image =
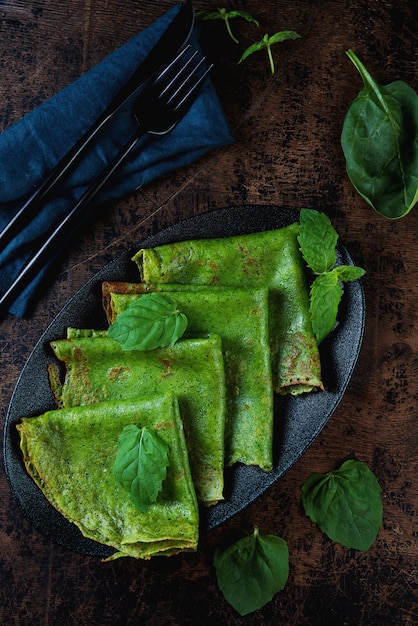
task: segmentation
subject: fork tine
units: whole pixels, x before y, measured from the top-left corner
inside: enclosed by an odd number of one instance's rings
[[[194,100],[194,96],[213,67],[211,63],[198,78],[192,82],[194,78],[205,61],[203,57],[194,70],[182,83],[168,101],[171,104],[180,95],[180,100],[175,105],[172,112],[179,112],[183,107],[188,106]]]
[[[134,106],[134,115],[140,128],[147,127],[146,132],[156,135],[162,135],[172,130],[189,109],[196,97],[199,89],[206,77],[213,67],[212,63],[204,70],[206,59],[199,50],[192,50],[192,46],[189,44],[180,50],[174,59],[157,74],[148,86],[139,96]],[[159,118],[163,120],[162,124]]]
[[[202,57],[197,64],[189,72],[188,69],[189,65],[192,63],[197,55],[196,51],[193,56],[189,60],[183,70],[179,72],[175,79],[169,87],[173,87],[174,83],[179,83],[174,88],[170,96],[167,100],[167,104],[171,104],[173,100],[175,100],[179,93],[183,91],[187,85],[193,81],[195,76],[197,76],[201,67],[206,60]],[[162,98],[165,94],[165,90],[161,95]]]
[[[158,86],[160,82],[163,82],[168,73],[169,77],[172,69],[182,58],[191,48],[191,44],[187,44],[187,45],[181,48],[173,59],[166,65],[157,73],[152,81],[153,86]],[[172,78],[169,82],[169,85],[172,81]]]
[[[205,57],[201,56],[200,60],[192,67],[191,67],[199,53],[196,49],[181,66],[178,71],[173,71],[179,60],[192,48],[190,44],[182,49],[179,53],[160,73],[153,82],[153,86],[159,89],[159,94],[158,99],[168,106],[172,105],[181,94],[181,98],[172,110],[177,111],[183,105],[184,101],[193,96],[214,65],[210,65],[197,81],[195,85],[195,78],[201,68],[205,62]],[[190,86],[186,93],[184,90],[189,84]],[[165,100],[165,96],[170,93],[169,97]]]

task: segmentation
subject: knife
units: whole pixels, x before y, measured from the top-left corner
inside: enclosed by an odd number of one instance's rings
[[[8,223],[0,234],[0,249],[4,248],[17,233],[20,227],[27,223],[34,214],[40,203],[56,184],[77,164],[84,152],[102,128],[127,101],[138,88],[146,81],[160,68],[168,63],[173,57],[187,42],[193,29],[194,21],[194,13],[191,0],[186,0],[173,20],[143,61],[135,70],[132,75],[103,112],[76,143],[54,167],[47,176]]]

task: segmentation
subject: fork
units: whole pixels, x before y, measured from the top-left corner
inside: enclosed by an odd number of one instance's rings
[[[0,311],[4,311],[10,303],[14,301],[18,294],[41,268],[52,252],[57,250],[57,245],[68,235],[68,231],[79,222],[85,208],[99,192],[125,160],[145,134],[164,135],[172,131],[185,115],[197,97],[201,86],[213,65],[205,66],[205,57],[197,50],[191,53],[191,46],[187,45],[181,49],[171,62],[155,74],[145,86],[136,99],[132,108],[137,129],[115,157],[79,199],[71,210],[53,230],[35,253],[26,263],[15,280],[0,298]]]
[[[134,70],[131,76],[108,104],[105,109],[85,132],[52,169],[43,180],[28,197],[18,211],[0,232],[0,249],[4,249],[11,240],[19,233],[19,229],[25,225],[35,215],[37,210],[65,176],[73,171],[90,147],[93,142],[98,140],[98,135],[104,132],[105,128],[118,111],[129,102],[139,89],[158,69],[167,64],[170,60],[189,40],[194,24],[194,14],[191,0],[186,0],[173,20],[147,55]]]

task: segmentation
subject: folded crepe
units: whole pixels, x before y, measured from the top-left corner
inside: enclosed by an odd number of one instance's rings
[[[225,451],[225,464],[230,465],[239,462],[249,465],[257,465],[267,471],[273,468],[273,396],[268,335],[268,289],[247,289],[215,288],[203,286],[173,285],[160,285],[158,289],[163,292],[169,292],[176,302],[178,308],[188,318],[187,337],[207,333],[213,333],[221,336],[225,368],[226,390]],[[157,288],[139,283],[107,283],[103,284],[103,303],[109,323],[113,323],[119,313],[123,312],[129,304]]]
[[[116,401],[50,411],[40,416],[23,418],[17,426],[20,436],[22,450],[27,471],[54,507],[67,519],[78,526],[84,536],[115,548],[116,552],[109,559],[125,556],[147,559],[156,555],[167,555],[196,550],[198,541],[198,507],[189,466],[187,450],[177,400],[173,395],[168,395],[127,402]],[[169,464],[166,478],[155,503],[144,513],[133,504],[124,488],[114,479],[113,470],[120,435],[124,427],[132,424],[155,429],[169,447]]]
[[[204,505],[211,505],[223,499],[225,404],[225,378],[220,337],[214,336],[179,341],[171,347],[161,348],[146,352],[134,351],[123,351],[118,344],[106,336],[105,332],[88,337],[89,331],[84,331],[85,336],[59,340],[51,342],[52,349],[59,360],[65,364],[65,379],[61,384],[57,367],[53,364],[49,368],[51,386],[59,407],[70,407],[97,403],[110,400],[141,399],[150,395],[173,392],[178,398],[181,416],[184,424],[192,474],[198,498]]]
[[[267,287],[269,291],[269,330],[274,390],[282,394],[298,394],[315,389],[322,389],[320,360],[317,344],[312,329],[309,311],[309,295],[306,283],[304,264],[297,239],[299,225],[295,223],[280,229],[222,238],[182,241],[139,250],[133,258],[139,269],[142,282],[154,285],[166,283],[198,284],[253,288]]]

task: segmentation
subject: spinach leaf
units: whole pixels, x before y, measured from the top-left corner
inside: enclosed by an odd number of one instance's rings
[[[342,295],[342,288],[336,272],[333,271],[317,276],[311,286],[310,293],[310,315],[313,329],[318,345],[323,341],[334,328],[336,324],[338,310]]]
[[[238,63],[240,63],[250,56],[253,53],[263,49],[266,49],[270,65],[271,74],[275,74],[275,65],[272,50],[272,46],[277,43],[290,39],[296,40],[301,37],[299,34],[291,30],[283,30],[285,31],[280,31],[271,36],[267,34],[264,35],[263,39],[252,44],[244,51]]]
[[[298,240],[302,254],[309,268],[316,274],[320,274],[328,271],[332,269],[336,262],[336,246],[338,239],[338,235],[327,216],[323,213],[313,210],[305,209],[301,209],[300,214],[300,220]]]
[[[160,492],[167,473],[169,445],[154,431],[146,428],[139,428],[132,424],[125,427],[120,435],[117,454],[113,469],[115,480],[123,486],[135,506],[142,512],[146,512],[151,504],[155,502]]]
[[[119,344],[123,350],[152,350],[158,347],[163,347],[174,344],[185,332],[188,322],[186,316],[177,310],[176,302],[170,297],[157,292],[153,292],[145,295],[129,304],[123,312],[118,315],[114,323],[108,328],[108,336]]]
[[[378,84],[351,49],[346,53],[361,75],[364,86],[349,108],[344,121],[341,139],[341,143],[346,161],[347,173],[353,185],[361,196],[380,214],[391,219],[403,217],[412,209],[418,200],[418,97],[414,90],[403,81],[396,81],[384,86]]]
[[[330,539],[347,547],[364,551],[368,550],[375,540],[382,523],[382,510],[381,489],[375,475],[364,463],[356,460],[346,460],[338,470],[324,474],[317,473],[312,475],[307,479],[302,487],[302,501],[305,512],[310,518]]]
[[[260,536],[259,530],[255,527],[253,535],[242,538],[224,550],[216,549],[214,555],[214,564],[219,587],[225,598],[242,616],[259,609],[271,600],[274,595],[284,587],[287,581],[289,569],[287,544],[282,538],[271,535]]]
[[[251,16],[248,12],[237,10],[232,10],[228,11],[224,8],[218,8],[217,11],[200,11],[195,14],[196,19],[209,20],[216,20],[220,19],[224,21],[227,31],[229,35],[234,42],[238,44],[239,42],[232,32],[230,24],[230,19],[238,17],[242,18],[251,23],[253,23],[257,26],[259,26],[258,21]]]
[[[335,266],[337,258],[336,247],[338,236],[329,219],[326,215],[315,210],[301,209],[300,218],[298,241],[302,255],[307,265],[316,276],[310,288],[310,315],[312,326],[318,345],[323,341],[336,325],[338,310],[342,295],[341,283],[357,279],[364,275],[365,271],[361,267],[343,265]]]

